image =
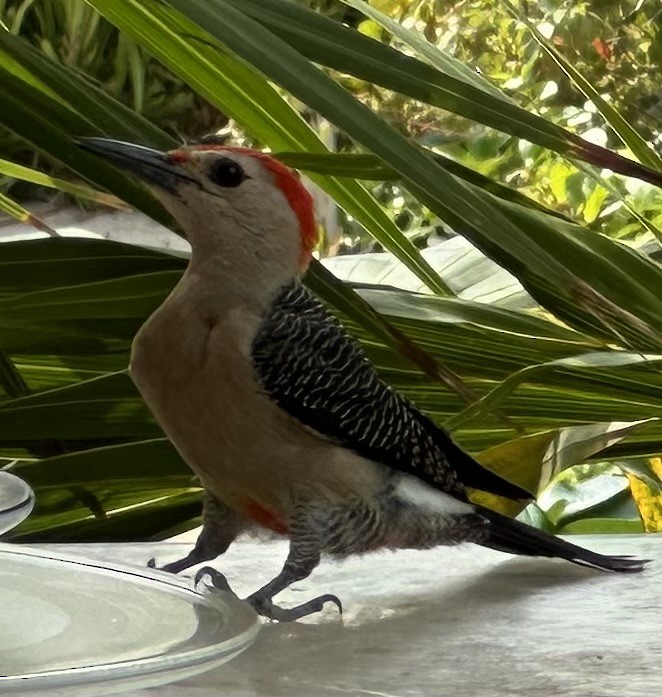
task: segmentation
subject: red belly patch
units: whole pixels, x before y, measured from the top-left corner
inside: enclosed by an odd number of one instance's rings
[[[259,503],[249,499],[245,505],[243,511],[246,516],[257,523],[279,534],[287,534],[289,531],[283,517]]]

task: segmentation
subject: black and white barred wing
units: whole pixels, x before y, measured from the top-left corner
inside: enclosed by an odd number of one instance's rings
[[[515,498],[529,497],[527,493],[486,470],[455,444],[448,435],[381,379],[357,342],[352,339],[328,310],[301,284],[284,288],[253,342],[253,362],[262,388],[279,406],[306,426],[367,458],[418,477],[439,489],[464,499],[464,485]]]

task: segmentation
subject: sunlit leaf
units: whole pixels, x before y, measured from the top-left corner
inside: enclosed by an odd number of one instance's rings
[[[44,232],[52,236],[57,236],[58,233],[49,226],[37,216],[33,214],[22,206],[4,194],[0,193],[0,211],[5,213],[19,221],[31,226],[42,232]]]
[[[646,424],[647,422],[595,424],[567,428],[525,436],[495,446],[479,454],[478,459],[484,466],[533,493],[543,492],[539,499],[539,504],[545,510],[545,487],[556,478],[558,474],[600,452]],[[498,497],[481,493],[471,497],[485,505],[507,507]],[[523,505],[511,503],[507,505],[508,513],[518,513]],[[547,516],[556,523],[557,518],[547,511]],[[627,483],[623,481],[623,488],[627,488]]]
[[[62,179],[52,177],[30,168],[0,159],[0,174],[13,178],[29,182],[68,193],[77,197],[93,201],[97,203],[115,208],[127,209],[127,205],[113,195],[95,190],[89,187],[75,184]]]
[[[653,532],[657,533],[662,532],[662,488],[658,485],[643,479],[632,473],[626,473],[633,499],[636,505],[642,520],[646,532]]]

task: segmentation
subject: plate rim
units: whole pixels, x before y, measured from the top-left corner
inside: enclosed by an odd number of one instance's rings
[[[0,535],[4,535],[12,530],[16,527],[28,517],[34,508],[36,499],[33,489],[20,477],[5,469],[0,469],[0,484],[3,478],[8,478],[12,480],[22,488],[25,497],[20,501],[7,508],[0,509],[0,515],[14,512],[21,511],[21,515],[17,519],[10,527],[4,527],[0,525]]]
[[[237,635],[223,641],[223,649],[216,643],[204,648],[181,651],[169,658],[154,656],[86,666],[73,667],[20,675],[0,675],[0,691],[12,689],[19,692],[37,689],[57,689],[67,687],[83,688],[102,681],[108,685],[113,682],[160,675],[166,673],[206,666],[210,669],[244,650],[254,642],[261,628],[257,615],[252,608],[231,594],[208,585],[203,585],[204,592],[200,592],[191,586],[188,579],[147,567],[143,569],[110,562],[101,562],[70,553],[53,552],[42,549],[32,549],[28,546],[0,542],[0,558],[7,554],[19,557],[28,557],[71,565],[83,566],[88,569],[96,569],[141,581],[157,582],[163,592],[188,596],[219,611],[223,608],[232,609],[231,616],[241,629]]]

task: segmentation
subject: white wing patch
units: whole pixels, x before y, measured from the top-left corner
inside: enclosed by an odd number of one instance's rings
[[[422,481],[412,476],[403,474],[395,489],[394,495],[401,500],[414,506],[422,511],[443,515],[464,515],[475,511],[474,507],[470,504],[459,500],[448,494],[433,488]]]

